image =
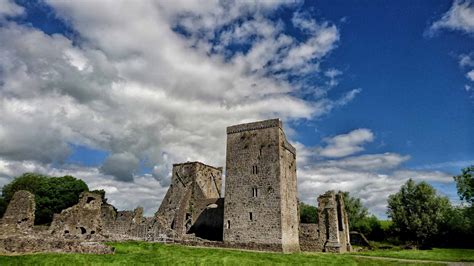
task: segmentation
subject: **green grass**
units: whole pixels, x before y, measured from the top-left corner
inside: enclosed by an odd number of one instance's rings
[[[343,255],[319,253],[307,253],[287,254],[241,251],[224,249],[202,248],[197,248],[175,245],[166,245],[154,243],[136,242],[111,243],[116,249],[115,254],[109,255],[75,254],[36,254],[16,256],[0,256],[0,265],[67,265],[116,264],[127,265],[148,264],[171,265],[179,264],[182,265],[273,265],[277,264],[290,265],[381,265],[381,260]],[[417,265],[412,263],[384,260],[383,265]]]
[[[378,250],[355,253],[351,253],[354,255],[359,255],[379,257],[383,257],[405,259],[425,260],[440,261],[465,262],[474,262],[474,249],[447,249],[435,248],[431,250]]]

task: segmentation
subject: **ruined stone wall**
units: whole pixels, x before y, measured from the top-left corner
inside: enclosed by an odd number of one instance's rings
[[[6,210],[2,219],[0,219],[0,226],[2,233],[26,232],[32,229],[34,224],[35,216],[35,197],[31,192],[23,190],[15,192]]]
[[[224,198],[218,198],[216,199],[211,199],[200,201],[195,207],[195,211],[197,219],[194,221],[189,233],[195,234],[196,236],[204,239],[222,241],[223,237],[223,232]]]
[[[300,249],[303,251],[322,251],[322,247],[320,242],[319,241],[318,236],[319,238],[319,225],[317,224],[301,223],[299,226],[299,239]]]
[[[252,243],[279,246],[282,251],[298,251],[298,226],[296,188],[296,168],[290,166],[294,160],[294,153],[288,156],[285,146],[292,148],[284,138],[281,122],[277,119],[263,121],[227,127],[226,176],[224,214],[224,241],[230,243]],[[294,206],[293,210],[289,209]]]
[[[189,162],[180,164],[174,164],[171,183],[169,188],[155,217],[161,219],[164,229],[171,229],[175,231],[178,238],[190,232],[191,228],[206,208],[202,208],[202,203],[213,199],[215,201],[221,197],[222,175],[222,168],[217,168],[198,162]],[[204,213],[209,216],[211,212]],[[201,218],[201,221],[209,219]],[[222,217],[219,222],[222,223]]]
[[[351,251],[350,239],[349,234],[348,218],[344,207],[343,196],[342,192],[337,194],[333,191],[329,191],[318,197],[319,234],[318,241],[319,241],[323,251],[330,252],[342,252]]]
[[[102,197],[98,194],[87,192],[83,192],[78,203],[71,207],[63,210],[60,214],[56,214],[53,216],[53,220],[50,227],[51,233],[56,236],[67,238],[82,239],[88,239],[96,236],[102,234],[102,222],[101,213]]]

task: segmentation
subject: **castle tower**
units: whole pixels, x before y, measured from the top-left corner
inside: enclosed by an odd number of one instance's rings
[[[298,236],[299,224],[297,200],[296,161],[296,150],[286,139],[280,119],[262,121],[227,127],[226,177],[225,185],[224,220],[224,241],[231,243],[251,243],[276,250],[287,252],[299,251],[299,240]]]

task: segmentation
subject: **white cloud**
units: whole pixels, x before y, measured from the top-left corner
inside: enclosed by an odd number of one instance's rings
[[[453,4],[449,10],[441,17],[441,19],[433,23],[429,29],[429,33],[432,34],[437,31],[441,29],[458,30],[470,34],[474,34],[474,3],[470,0],[454,0]]]
[[[148,212],[157,208],[169,182],[172,163],[195,160],[218,166],[225,166],[225,129],[228,125],[268,118],[279,117],[287,123],[292,121],[316,118],[346,104],[353,99],[360,89],[349,90],[340,98],[330,98],[327,93],[308,101],[297,97],[302,90],[308,89],[289,79],[289,74],[303,77],[310,69],[324,81],[340,75],[326,76],[318,63],[336,47],[340,34],[336,26],[327,21],[306,17],[301,22],[313,24],[313,29],[303,29],[305,37],[301,40],[285,34],[283,21],[271,21],[268,16],[283,5],[291,7],[295,1],[236,2],[232,4],[220,1],[167,1],[158,3],[154,1],[46,1],[60,18],[75,32],[74,37],[57,34],[49,35],[36,28],[15,23],[7,18],[23,14],[24,10],[13,2],[1,1],[0,14],[6,21],[0,21],[0,137],[0,186],[23,172],[38,172],[55,175],[71,174],[85,180],[91,189],[104,188],[113,204],[122,209],[143,205]],[[72,152],[71,144],[105,151],[110,155],[99,168],[61,164]],[[226,46],[244,42],[247,48],[232,54]],[[138,164],[154,170],[150,175],[137,175]]]
[[[374,138],[373,133],[368,129],[357,129],[345,134],[338,135],[330,138],[324,139],[324,142],[328,144],[324,147],[319,149],[319,155],[325,157],[330,157],[334,158],[347,156],[364,150],[362,145],[368,142],[372,142]]]
[[[14,1],[10,0],[0,0],[0,23],[7,18],[22,15],[24,12],[24,8],[16,4]]]
[[[466,74],[466,76],[469,80],[474,81],[474,69],[470,71]]]

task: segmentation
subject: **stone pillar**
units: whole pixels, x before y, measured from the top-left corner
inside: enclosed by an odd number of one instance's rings
[[[320,241],[323,251],[328,252],[341,252],[341,247],[339,235],[338,217],[336,199],[334,191],[329,191],[322,195],[318,198],[318,202],[319,210],[318,209],[319,219]]]

